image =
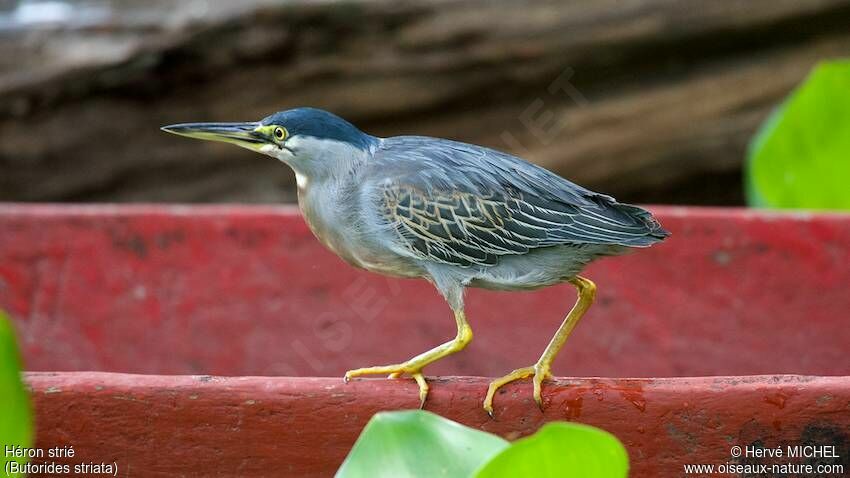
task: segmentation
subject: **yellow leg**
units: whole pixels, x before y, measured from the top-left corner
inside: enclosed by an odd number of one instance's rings
[[[420,407],[424,406],[429,388],[421,371],[427,365],[463,349],[472,339],[472,331],[467,321],[463,310],[458,310],[454,312],[457,325],[457,334],[454,339],[416,356],[402,363],[389,365],[363,368],[347,371],[344,378],[346,382],[352,378],[365,375],[384,374],[389,374],[389,378],[396,378],[404,374],[408,374],[415,379],[419,387]]]
[[[596,287],[592,281],[577,276],[569,281],[578,289],[578,299],[574,306],[563,322],[537,362],[532,366],[518,369],[490,383],[484,402],[484,409],[493,417],[493,410],[492,404],[495,392],[504,385],[510,382],[532,376],[534,389],[533,397],[542,410],[541,388],[543,379],[551,378],[551,364],[557,354],[561,349],[574,328],[593,302],[595,297]]]

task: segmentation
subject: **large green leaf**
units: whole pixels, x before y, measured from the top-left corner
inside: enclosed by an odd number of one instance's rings
[[[336,475],[339,478],[365,477],[372,478],[443,477],[458,478],[471,476],[472,472],[494,455],[508,446],[508,442],[499,437],[464,426],[426,411],[406,411],[377,413],[368,423]]]
[[[797,88],[763,125],[749,147],[746,176],[748,201],[751,206],[779,208],[830,209],[850,209],[850,61],[836,61],[819,64],[803,84]]]
[[[32,436],[30,411],[28,397],[21,380],[21,365],[12,327],[6,315],[0,311],[0,445],[3,449],[1,462],[3,466],[1,474],[6,477],[7,465],[12,459],[21,463],[27,462],[22,458],[6,457],[5,448],[9,446],[32,447]]]
[[[593,427],[574,423],[554,422],[545,425],[534,435],[517,441],[487,462],[473,477],[480,478],[534,477],[539,478],[625,478],[628,473],[628,455],[619,440],[609,433]]]

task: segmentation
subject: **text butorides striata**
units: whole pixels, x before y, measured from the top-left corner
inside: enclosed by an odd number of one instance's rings
[[[291,167],[296,174],[299,203],[303,216],[319,240],[351,265],[388,275],[426,278],[438,289],[453,310],[457,326],[456,338],[401,363],[350,370],[344,379],[373,374],[388,374],[392,379],[408,373],[418,384],[422,404],[429,390],[422,368],[467,346],[473,335],[464,313],[464,288],[475,287],[498,290],[531,290],[568,281],[578,289],[578,299],[535,365],[521,368],[491,382],[483,406],[491,415],[494,392],[508,382],[532,376],[536,403],[542,406],[541,382],[551,376],[550,365],[569,335],[595,298],[595,283],[578,275],[585,265],[601,256],[621,254],[631,247],[648,247],[669,235],[647,211],[584,188],[510,154],[483,147],[442,139],[414,136],[380,138],[368,135],[343,119],[320,109],[298,108],[273,114],[257,122],[180,124],[163,127],[165,131],[194,138],[227,142],[276,158]]]

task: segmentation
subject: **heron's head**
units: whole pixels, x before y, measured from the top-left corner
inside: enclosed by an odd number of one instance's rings
[[[369,151],[376,143],[377,139],[363,132],[347,121],[329,112],[313,108],[297,108],[273,114],[257,122],[227,123],[186,123],[161,127],[164,131],[193,138],[231,143],[244,148],[273,157],[291,166],[297,173],[313,176],[319,173],[338,169],[340,161],[345,161],[360,153]]]

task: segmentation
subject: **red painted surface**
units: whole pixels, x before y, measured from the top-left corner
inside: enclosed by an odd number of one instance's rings
[[[28,374],[39,419],[37,447],[73,446],[77,456],[64,463],[118,463],[118,476],[169,477],[230,477],[331,476],[370,417],[379,410],[417,407],[416,386],[410,379],[401,382],[378,379],[357,380],[345,385],[340,379],[294,378],[151,376],[94,373]],[[488,381],[480,378],[446,378],[433,380],[427,408],[457,421],[513,439],[534,432],[546,421],[564,418],[605,428],[620,438],[629,450],[633,477],[684,477],[683,464],[772,463],[770,459],[734,458],[729,453],[733,446],[833,445],[841,459],[818,461],[850,465],[850,382],[845,378],[790,376],[755,376],[664,379],[578,379],[547,382],[544,389],[545,412],[541,413],[530,396],[529,383],[508,384],[496,398],[496,419],[490,419],[480,406]]]
[[[562,379],[544,386],[545,413],[535,407],[527,381],[506,386],[496,399],[494,421],[480,408],[488,380],[477,378],[433,378],[427,409],[512,439],[532,432],[547,420],[566,419],[598,425],[616,434],[630,450],[634,476],[683,476],[682,464],[740,462],[729,455],[731,446],[816,444],[835,445],[846,462],[850,424],[850,377],[822,377],[849,374],[850,314],[850,216],[761,214],[736,210],[653,208],[673,236],[666,243],[628,256],[600,260],[586,272],[599,286],[597,301],[562,353],[554,370],[557,374],[622,377],[795,373],[821,376],[763,376],[665,379]],[[160,374],[275,375],[341,376],[347,368],[398,361],[454,336],[453,318],[442,300],[425,281],[388,279],[351,268],[321,247],[293,209],[272,207],[78,206],[73,207],[0,205],[0,306],[12,314],[29,371],[100,371]],[[34,393],[38,447],[73,446],[77,455],[67,463],[117,462],[121,476],[329,476],[336,468],[371,414],[381,410],[416,407],[418,394],[412,381],[357,380],[345,386],[340,379],[133,375],[83,372],[30,372],[27,377]],[[476,338],[466,351],[426,369],[426,374],[499,375],[535,360],[575,298],[569,285],[528,293],[470,292],[466,304]]]
[[[426,281],[389,279],[348,266],[323,248],[312,236],[295,210],[287,207],[83,206],[71,207],[0,205],[0,305],[14,316],[28,370],[81,371],[88,370],[160,374],[184,374],[341,376],[345,369],[396,361],[411,356],[454,336],[454,320],[443,301]],[[585,271],[599,286],[598,299],[553,367],[556,374],[599,376],[668,376],[791,373],[822,375],[850,375],[846,353],[850,338],[850,216],[762,214],[738,210],[653,208],[672,235],[664,244],[623,257],[602,259]],[[500,293],[472,290],[466,303],[476,338],[466,350],[425,370],[428,374],[497,375],[534,362],[574,300],[574,291],[567,285],[526,293]]]

